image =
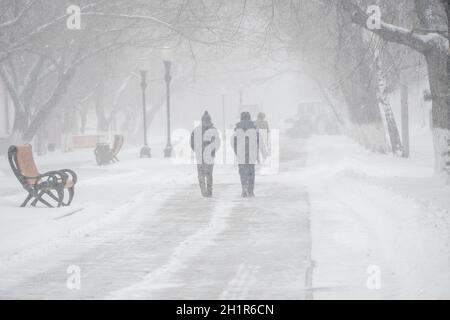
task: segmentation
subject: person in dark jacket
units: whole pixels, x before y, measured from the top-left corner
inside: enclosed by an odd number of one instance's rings
[[[201,119],[201,125],[194,129],[191,135],[191,148],[195,153],[197,166],[199,186],[200,186],[201,194],[205,197],[212,197],[213,187],[213,170],[216,151],[220,148],[220,139],[218,131],[213,125],[211,117],[207,111],[205,111]]]
[[[241,112],[240,121],[236,125],[233,140],[233,148],[237,158],[239,168],[239,172],[242,188],[242,197],[254,197],[255,171],[255,166],[258,157],[259,139],[259,134],[249,112]]]

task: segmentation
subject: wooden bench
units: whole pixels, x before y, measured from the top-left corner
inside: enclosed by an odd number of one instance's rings
[[[95,148],[97,143],[101,140],[101,136],[97,135],[77,135],[71,137],[72,141],[73,148],[77,149],[84,148]]]
[[[49,207],[55,207],[50,202],[55,201],[57,207],[70,205],[73,199],[75,193],[74,189],[77,182],[77,175],[72,170],[66,169],[51,171],[40,174],[34,161],[31,144],[19,146],[10,146],[8,150],[8,157],[11,168],[13,172],[23,187],[29,194],[20,206],[25,207],[32,198],[31,206],[35,206],[39,202]],[[68,193],[68,200],[64,203],[65,189]],[[42,197],[47,196],[47,200]]]
[[[106,145],[102,144],[97,145],[97,147],[94,151],[96,157],[96,161],[98,165],[104,165],[117,162],[119,161],[118,157],[117,157],[122,147],[124,142],[124,138],[123,135],[115,135],[114,137],[114,141],[113,145],[111,149]]]

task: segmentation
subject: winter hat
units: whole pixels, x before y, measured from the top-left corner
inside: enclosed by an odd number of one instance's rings
[[[242,112],[240,118],[242,120],[251,120],[251,116],[249,112]]]
[[[208,111],[205,111],[201,119],[202,121],[202,123],[207,123],[207,124],[211,123],[212,120],[210,115],[209,115]]]

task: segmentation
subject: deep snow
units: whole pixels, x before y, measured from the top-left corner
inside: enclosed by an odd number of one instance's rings
[[[427,148],[431,138],[427,132],[415,138],[416,144],[411,159],[401,159],[383,155],[376,155],[363,149],[346,137],[316,137],[308,141],[308,163],[305,176],[311,201],[313,246],[312,254],[316,264],[314,271],[315,298],[335,298],[440,299],[450,297],[450,285],[449,214],[450,202],[447,196],[450,190],[439,178],[433,177],[433,164],[431,156],[427,158],[424,154],[433,154]],[[381,277],[381,288],[369,290],[366,285],[370,266],[378,266]],[[325,151],[331,156],[327,160],[323,156]]]

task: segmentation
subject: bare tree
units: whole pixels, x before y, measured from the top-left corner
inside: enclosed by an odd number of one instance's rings
[[[195,43],[207,46],[219,45],[223,46],[234,33],[218,23],[223,22],[227,15],[220,16],[216,13],[224,8],[222,1],[214,1],[207,7],[201,2],[121,0],[110,1],[100,0],[89,0],[79,1],[83,26],[82,30],[69,30],[64,26],[69,15],[66,11],[66,3],[47,0],[3,1],[4,14],[0,18],[0,75],[6,84],[15,109],[14,131],[13,140],[30,141],[48,117],[68,94],[71,85],[82,64],[103,52],[108,52],[128,46],[146,47],[151,50],[164,45],[180,46],[180,43]],[[108,126],[118,109],[118,103],[114,104],[109,117],[102,118],[103,113],[99,110],[99,121]],[[232,27],[232,18],[227,24]]]
[[[432,102],[432,108],[433,136],[435,149],[436,169],[439,173],[444,166],[444,159],[442,155],[447,148],[447,141],[450,136],[450,132],[449,111],[446,99],[448,89],[447,78],[447,62],[448,40],[443,29],[443,21],[437,12],[442,12],[441,1],[427,0],[415,0],[414,3],[416,14],[420,24],[419,28],[409,29],[381,21],[380,28],[368,29],[367,22],[369,18],[368,14],[353,1],[341,1],[337,2],[352,16],[352,21],[361,27],[365,28],[381,37],[384,40],[407,46],[412,49],[424,55],[427,65]]]

